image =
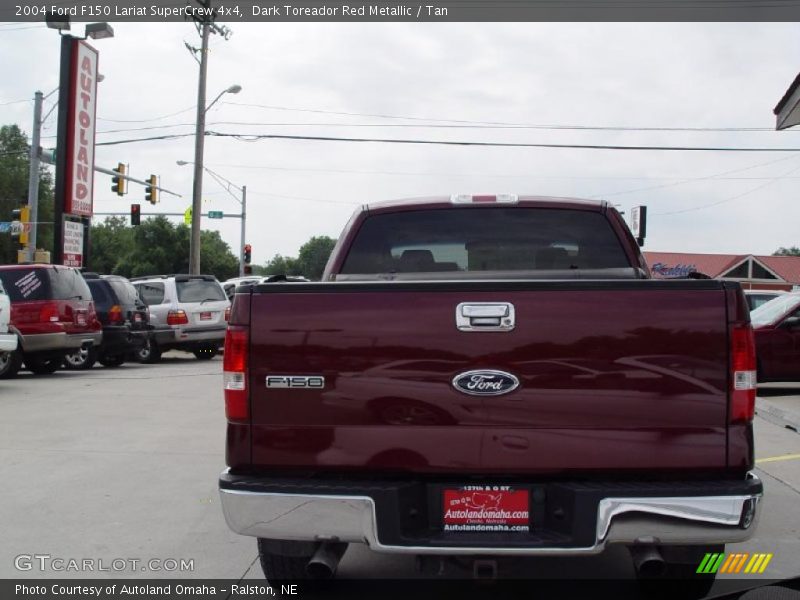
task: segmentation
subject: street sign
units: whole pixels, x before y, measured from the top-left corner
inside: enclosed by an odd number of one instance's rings
[[[192,207],[190,206],[185,210],[184,215],[184,223],[187,225],[191,225],[192,221]]]
[[[223,219],[224,214],[223,211],[208,211],[208,218],[213,219]]]
[[[6,233],[11,231],[12,222],[0,222],[0,233]]]
[[[78,222],[64,219],[63,232],[63,262],[64,266],[79,267],[83,267],[84,226],[82,222]]]

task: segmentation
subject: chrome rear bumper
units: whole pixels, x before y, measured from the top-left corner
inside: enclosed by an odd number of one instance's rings
[[[595,541],[592,545],[581,547],[520,547],[451,545],[443,546],[386,545],[379,541],[375,502],[370,496],[351,495],[295,494],[260,492],[220,488],[222,507],[228,526],[238,534],[271,539],[307,541],[336,541],[366,543],[372,550],[385,553],[487,555],[580,555],[600,553],[607,544],[719,544],[745,541],[753,535],[759,514],[760,493],[726,496],[653,497],[610,497],[601,499],[597,506]]]

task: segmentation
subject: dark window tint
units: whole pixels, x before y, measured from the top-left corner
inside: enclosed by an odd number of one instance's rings
[[[631,266],[608,220],[601,213],[578,210],[490,207],[411,211],[369,216],[359,230],[342,269],[343,274],[370,274],[394,272],[498,271],[627,268]]]
[[[115,303],[115,301],[106,282],[101,280],[88,280],[87,283],[90,289],[95,304],[98,309],[102,307],[107,307]]]
[[[761,265],[753,261],[752,266],[752,277],[756,279],[776,279],[776,277]]]
[[[120,303],[127,306],[134,306],[136,303],[136,291],[132,284],[126,281],[113,279],[106,281],[114,291]]]
[[[726,273],[721,276],[727,278],[747,279],[749,276],[749,265],[747,261],[733,269]]]
[[[199,279],[195,280],[181,281],[176,281],[177,296],[179,302],[192,302],[213,301],[226,300],[227,298],[221,286],[218,282]]]
[[[154,282],[150,283],[145,283],[137,284],[136,286],[139,292],[141,299],[148,305],[157,305],[163,303],[165,292],[164,284],[159,282]]]
[[[37,301],[50,299],[50,286],[49,281],[44,269],[12,269],[10,270],[0,271],[0,278],[9,297],[12,302],[29,301]]]
[[[79,271],[75,269],[47,269],[52,289],[52,298],[58,300],[92,300],[91,293],[85,280]]]

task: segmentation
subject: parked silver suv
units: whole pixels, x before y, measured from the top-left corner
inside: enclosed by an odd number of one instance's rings
[[[198,359],[210,359],[217,353],[224,340],[231,304],[217,279],[210,275],[164,275],[141,277],[131,279],[141,298],[148,306],[150,314],[150,323],[154,328],[148,348],[139,357],[146,362],[156,362],[160,357],[161,353],[170,349],[179,349],[193,352]]]

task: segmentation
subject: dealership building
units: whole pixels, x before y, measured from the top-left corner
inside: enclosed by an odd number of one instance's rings
[[[702,273],[716,279],[739,281],[744,289],[790,290],[800,288],[800,256],[777,256],[659,252],[643,252],[652,275],[656,278],[664,279],[686,277],[689,273],[696,272]]]

